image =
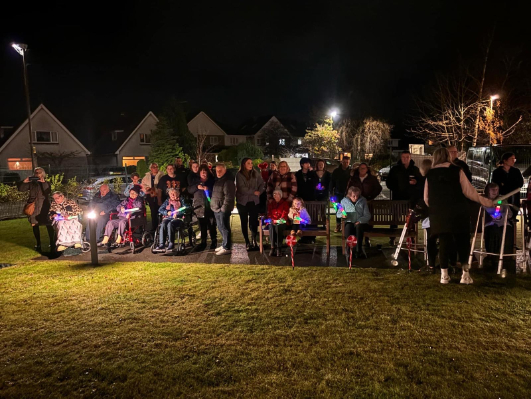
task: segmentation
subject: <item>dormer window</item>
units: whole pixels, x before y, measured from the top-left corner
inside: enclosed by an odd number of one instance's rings
[[[36,143],[58,143],[58,136],[57,132],[49,131],[35,131],[34,134],[34,139]]]

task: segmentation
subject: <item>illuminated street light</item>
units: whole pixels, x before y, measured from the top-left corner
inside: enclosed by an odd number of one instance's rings
[[[492,111],[493,107],[493,104],[494,100],[495,100],[499,99],[499,95],[494,95],[490,97],[490,108]]]
[[[29,87],[27,75],[27,65],[25,59],[25,54],[27,50],[28,46],[26,44],[22,44],[12,43],[12,47],[22,56],[23,65],[24,81],[26,101],[26,105],[28,117],[28,124],[30,140],[29,142],[30,146],[30,152],[32,167],[32,171],[36,167],[35,152],[33,145],[33,140],[31,120],[31,114],[29,92]]]
[[[331,113],[329,114],[332,119],[332,120],[338,115],[338,111],[337,110],[333,110],[329,112]]]

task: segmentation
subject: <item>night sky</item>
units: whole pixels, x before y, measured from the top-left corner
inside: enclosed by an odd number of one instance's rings
[[[98,134],[98,127],[111,115],[121,112],[158,112],[172,95],[186,103],[188,110],[204,110],[220,121],[238,126],[245,118],[273,114],[306,122],[313,107],[322,110],[336,106],[344,116],[361,117],[371,115],[400,126],[412,107],[412,99],[433,81],[435,73],[450,70],[461,57],[481,64],[481,55],[488,36],[496,25],[492,56],[501,58],[508,49],[517,53],[525,68],[529,71],[531,37],[527,11],[519,1],[491,6],[487,2],[409,1],[368,1],[320,2],[325,6],[313,7],[307,2],[240,2],[231,7],[221,2],[184,5],[180,2],[125,2],[121,5],[109,2],[44,2],[25,11],[20,4],[5,14],[0,29],[0,124],[18,124],[25,115],[21,58],[9,45],[17,41],[29,44],[29,74],[32,108],[43,102],[77,135]]]

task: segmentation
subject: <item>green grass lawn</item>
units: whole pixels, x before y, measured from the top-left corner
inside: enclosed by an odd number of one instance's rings
[[[2,259],[18,265],[0,270],[0,397],[348,397],[407,397],[526,398],[531,390],[528,367],[531,362],[531,277],[521,276],[504,279],[474,274],[474,286],[440,285],[438,276],[392,270],[306,267],[302,268],[256,266],[128,262],[94,267],[74,261],[38,262],[27,260],[36,254],[23,245],[33,245],[30,228],[15,221],[0,222]],[[15,244],[20,226],[30,240]]]

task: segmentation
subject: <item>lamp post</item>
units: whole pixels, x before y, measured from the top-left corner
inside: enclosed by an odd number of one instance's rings
[[[12,46],[22,57],[23,65],[23,70],[25,91],[26,103],[28,118],[29,137],[30,139],[30,152],[32,167],[32,171],[37,165],[34,153],[35,153],[33,142],[31,119],[30,99],[29,94],[29,87],[27,75],[27,65],[25,59],[25,53],[28,47],[26,44],[19,44],[13,43]]]
[[[91,257],[91,261],[92,265],[98,265],[98,254],[96,234],[96,212],[93,210],[88,213],[89,222],[90,238]]]

